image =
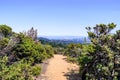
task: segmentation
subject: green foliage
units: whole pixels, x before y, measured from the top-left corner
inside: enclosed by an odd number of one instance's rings
[[[40,74],[41,70],[41,69],[40,65],[36,65],[32,67],[31,71],[33,76],[38,76]]]
[[[78,63],[77,60],[82,51],[83,46],[80,44],[69,44],[66,48],[64,52],[64,55],[68,56],[67,57],[67,61],[70,62],[74,63]]]
[[[8,57],[4,56],[6,57],[1,58],[3,57],[0,58],[0,64],[1,62],[0,67],[0,80],[33,80],[32,75],[33,75],[35,74],[31,73],[32,69],[32,65],[31,67],[30,64],[27,63],[22,61],[22,60],[18,62],[13,63],[12,65],[8,65],[7,62],[8,64]],[[38,71],[40,71],[39,68]]]
[[[67,56],[67,61],[73,63],[77,63],[77,58],[72,58],[74,57]]]
[[[20,41],[17,45],[16,43],[16,47],[15,45],[12,51],[12,54],[15,55],[16,59],[20,60],[18,59],[23,59],[30,60],[28,59],[33,58],[34,62],[35,63],[39,63],[43,61],[45,58],[46,60],[46,54],[45,49],[40,43],[36,43],[32,40],[33,39],[22,34],[19,34],[18,36],[20,40]]]
[[[90,27],[86,28],[88,31],[89,38],[90,38],[92,43],[90,45],[86,45],[84,46],[81,54],[78,59],[78,60],[80,67],[80,72],[82,79],[95,79],[110,80],[116,76],[113,76],[114,70],[114,52],[111,48],[111,46],[114,47],[116,46],[112,46],[112,45],[111,41],[115,40],[111,38],[113,38],[111,34],[110,36],[110,31],[116,27],[117,26],[113,23],[111,23],[107,25],[103,24],[95,25],[97,26],[93,27],[93,31],[91,31],[92,29]]]
[[[44,47],[39,43],[35,44],[33,46],[32,53],[34,53],[30,56],[34,57],[35,63],[40,63],[44,60],[47,59],[47,54]]]
[[[66,55],[72,57],[78,57],[78,54],[79,56],[82,50],[82,45],[80,44],[69,44],[66,49],[64,53],[64,55]]]
[[[89,63],[92,59],[93,58],[86,56],[88,55],[83,54],[85,55],[82,55],[78,58],[79,62],[80,65],[84,65],[85,67],[85,64]]]
[[[56,47],[58,48],[54,48],[54,53],[57,54],[63,54],[63,56],[65,52],[65,48],[61,47]]]
[[[0,40],[0,49],[1,49],[5,48],[8,44],[9,40],[10,39],[4,38]]]
[[[39,40],[42,44],[46,45],[50,45],[55,48],[60,48],[58,47],[65,48],[66,48],[67,44],[65,41],[57,40],[51,40],[44,38],[39,38]]]
[[[96,35],[94,33],[90,32],[88,32],[89,37],[90,37],[94,38]]]
[[[26,34],[21,33],[17,34],[18,33],[13,33],[11,28],[9,26],[5,25],[0,25],[0,80],[33,80],[33,77],[39,75],[41,71],[41,66],[36,64],[43,62],[42,61],[53,56],[54,51],[52,47],[48,45],[43,45],[36,39],[37,35],[37,30],[28,31],[28,33]],[[36,35],[31,35],[29,34],[33,33]]]
[[[49,45],[44,45],[45,50],[47,55],[47,58],[49,58],[53,57],[54,52],[53,48]]]
[[[5,37],[9,37],[12,33],[12,28],[8,27],[10,26],[4,25],[0,25],[0,34],[1,32],[4,36]]]
[[[116,24],[112,23],[110,23],[109,25],[108,23],[109,31],[115,28],[116,26]]]

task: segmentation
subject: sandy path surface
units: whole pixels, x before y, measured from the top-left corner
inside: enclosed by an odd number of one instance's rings
[[[44,77],[41,79],[40,78],[39,76],[36,80],[78,80],[80,79],[69,79],[70,77],[69,76],[73,77],[72,76],[71,73],[74,73],[70,71],[72,70],[74,71],[78,71],[79,69],[77,65],[75,64],[69,63],[66,61],[66,57],[62,55],[54,55],[54,57],[49,60],[45,73],[43,73],[40,75]]]

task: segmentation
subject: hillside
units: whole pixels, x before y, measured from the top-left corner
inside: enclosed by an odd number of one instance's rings
[[[64,46],[68,44],[75,43],[73,44],[78,44],[78,43],[82,44],[86,43],[90,43],[90,40],[89,39],[85,37],[71,36],[44,36],[42,37],[38,37],[38,38],[41,42],[43,44],[49,44],[53,46],[54,47],[59,46],[63,47]],[[56,45],[57,46],[55,46],[55,45]]]

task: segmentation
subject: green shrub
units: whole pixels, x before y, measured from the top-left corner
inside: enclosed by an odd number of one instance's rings
[[[47,58],[49,58],[53,57],[54,52],[53,48],[49,45],[44,45],[45,50],[47,55]]]
[[[8,38],[4,38],[0,40],[0,50],[1,50],[7,46],[9,41],[9,39]]]
[[[27,63],[22,61],[16,62],[11,65],[6,64],[8,63],[8,57],[4,56],[6,57],[1,57],[0,60],[0,80],[33,80],[33,78],[31,77],[33,77],[31,73],[31,67],[33,66],[29,66],[31,65]]]
[[[31,71],[33,76],[38,76],[41,72],[41,66],[40,65],[36,65],[32,67]]]
[[[31,58],[30,57],[34,59],[34,63],[41,63],[45,58],[46,60],[47,55],[45,50],[43,46],[38,42],[39,43],[35,43],[32,39],[32,38],[29,37],[22,34],[19,34],[18,36],[20,40],[20,41],[17,45],[16,43],[16,47],[15,45],[14,48],[12,50],[12,54],[15,55],[15,56],[17,60],[22,59],[30,60],[27,58]]]
[[[67,56],[67,61],[73,63],[77,63],[77,58],[73,57]]]
[[[32,36],[26,35],[22,33],[16,34],[18,33],[13,33],[11,28],[9,26],[5,25],[0,25],[0,34],[3,36],[0,36],[0,80],[33,80],[33,77],[39,75],[41,71],[41,67],[39,65],[35,65],[40,63],[44,60],[53,56],[53,48],[51,46],[47,45],[43,46],[41,43],[36,40],[37,35],[36,30],[31,31],[31,33],[35,32],[35,35],[30,35]],[[28,34],[30,34],[29,32]]]

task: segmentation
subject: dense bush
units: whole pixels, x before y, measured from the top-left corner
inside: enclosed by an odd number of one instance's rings
[[[70,44],[68,45],[67,45],[66,49],[64,51],[64,55],[68,56],[67,57],[67,61],[70,62],[74,63],[78,63],[78,61],[77,60],[82,51],[82,47],[84,47],[80,44]]]
[[[43,45],[36,39],[37,35],[37,30],[34,30],[33,28],[26,33],[27,34],[19,33],[20,34],[12,32],[12,30],[9,26],[5,25],[0,25],[0,80],[33,80],[33,76],[37,76],[39,75],[41,70],[41,66],[40,66],[36,64],[40,63],[44,60],[48,58],[52,57],[54,52],[52,47],[48,45]]]
[[[4,37],[8,37],[12,35],[12,28],[6,25],[0,25],[0,37],[3,36]]]
[[[31,72],[33,76],[38,76],[40,74],[41,70],[41,69],[40,65],[36,65],[31,68]]]
[[[47,55],[47,58],[49,58],[53,57],[54,51],[54,49],[49,45],[44,45],[45,50]]]
[[[45,49],[39,42],[35,43],[36,42],[32,40],[34,39],[30,38],[32,37],[26,36],[25,35],[21,33],[22,34],[18,34],[18,35],[20,42],[13,47],[12,54],[15,55],[16,59],[19,59],[17,60],[22,59],[23,59],[23,58],[27,60],[29,60],[30,58],[34,58],[33,59],[35,63],[39,63],[43,61],[46,57],[47,56],[45,50]]]
[[[67,61],[71,63],[77,63],[78,57],[73,57],[67,56]]]
[[[32,76],[31,69],[32,66],[29,66],[31,65],[22,61],[16,62],[11,65],[6,64],[8,63],[8,57],[6,56],[4,57],[2,58],[1,56],[0,61],[0,80],[33,80]]]
[[[4,38],[0,40],[0,50],[1,50],[7,46],[9,41],[9,39],[5,38]]]
[[[115,54],[114,50],[111,49],[111,45],[112,47],[116,47],[117,46],[112,46],[112,45],[114,42],[114,40],[113,35],[109,34],[111,33],[109,32],[117,26],[113,23],[106,25],[104,24],[96,25],[93,29],[92,31],[90,27],[85,28],[88,30],[88,34],[91,40],[91,45],[87,46],[86,47],[85,52],[84,49],[82,53],[79,57],[79,61],[78,59],[80,66],[80,72],[82,79],[83,80],[90,80],[90,79],[94,80],[98,79],[99,80],[115,80],[116,78],[116,73],[114,63],[115,65]]]
[[[82,49],[82,45],[80,44],[69,44],[65,50],[64,54],[71,57],[78,57],[81,53]]]

